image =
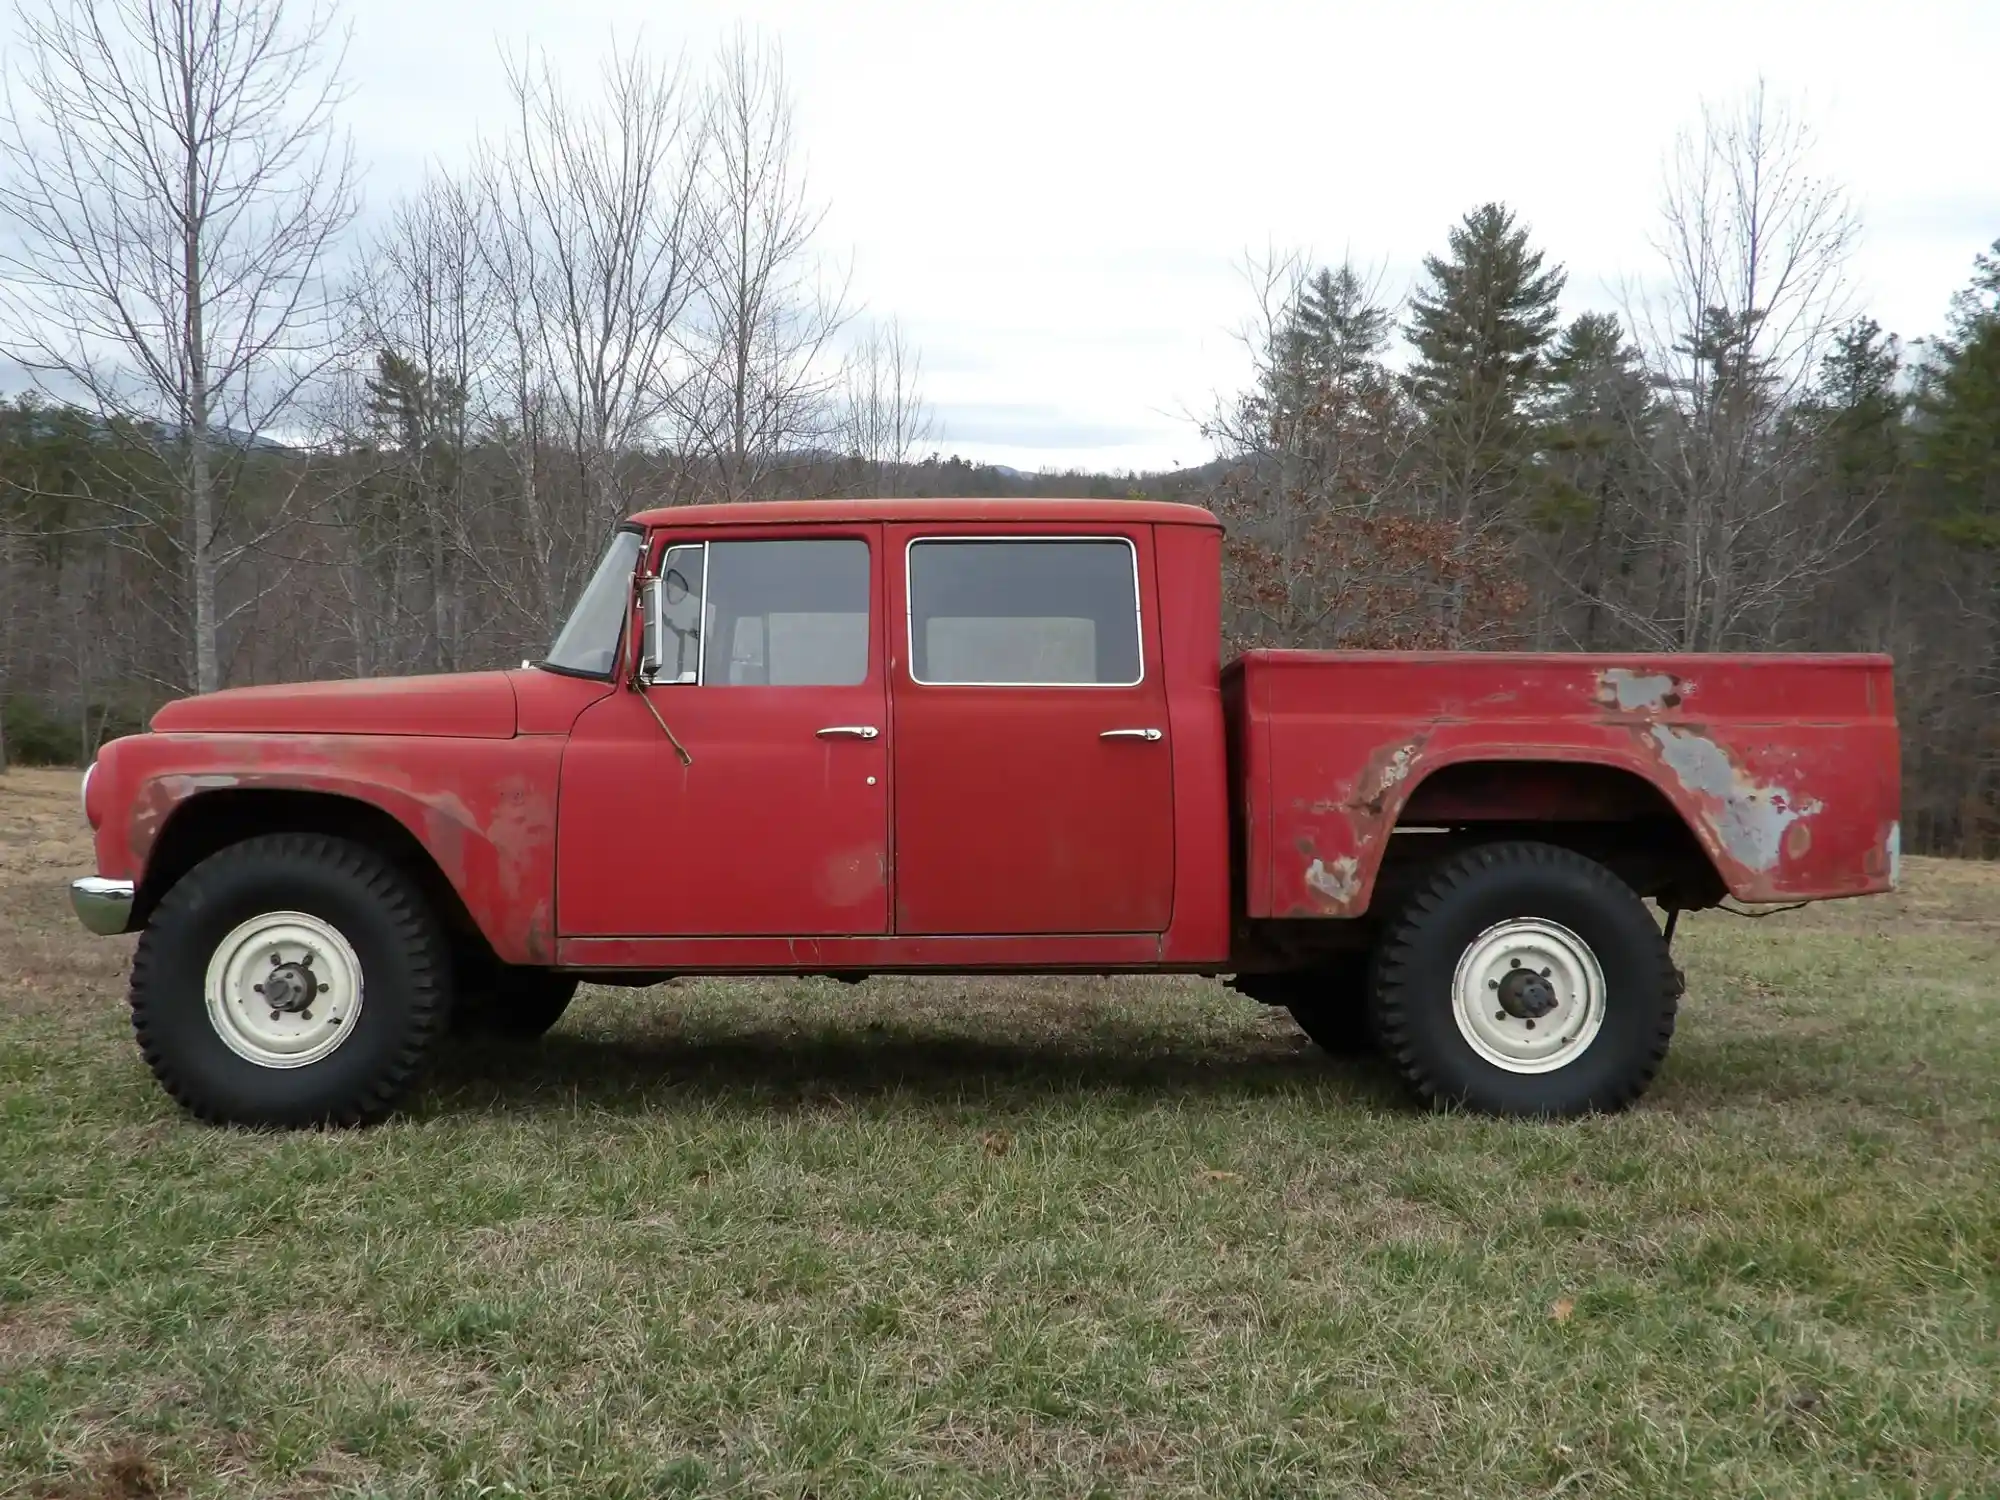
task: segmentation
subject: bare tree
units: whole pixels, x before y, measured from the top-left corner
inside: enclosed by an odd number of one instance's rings
[[[783,457],[823,445],[834,433],[833,399],[840,376],[827,357],[832,340],[846,319],[845,290],[821,282],[810,247],[824,215],[808,194],[796,144],[793,114],[781,52],[740,32],[722,50],[709,110],[702,194],[704,267],[691,346],[696,375],[682,421],[688,436],[713,467],[717,485],[726,499],[753,496]]]
[[[322,274],[329,246],[352,216],[349,153],[333,127],[340,61],[329,11],[315,7],[294,19],[283,0],[61,0],[45,13],[19,11],[19,55],[0,122],[0,218],[15,234],[0,256],[0,344],[58,398],[81,398],[147,441],[175,513],[164,516],[134,493],[121,502],[128,531],[178,527],[193,686],[203,692],[221,685],[218,631],[227,618],[221,579],[271,532],[271,514],[247,515],[234,482],[263,435],[290,410],[302,383],[328,354],[329,301]]]
[[[487,225],[481,205],[463,180],[438,177],[396,208],[374,239],[354,292],[360,379],[349,383],[351,406],[346,422],[382,459],[377,473],[345,493],[357,650],[371,634],[367,593],[386,594],[392,611],[402,603],[395,590],[406,569],[421,576],[429,639],[417,658],[438,671],[460,666],[464,573],[480,569],[487,552],[475,545],[471,465],[486,387],[499,347],[501,317],[481,242]]]
[[[920,390],[921,356],[909,343],[899,323],[894,321],[871,327],[850,353],[843,372],[842,439],[847,458],[860,469],[856,479],[869,494],[880,496],[894,496],[906,467],[914,461],[917,449],[933,437],[934,417]]]
[[[502,303],[513,397],[508,436],[521,450],[524,506],[540,557],[544,611],[553,615],[601,543],[602,533],[630,508],[634,460],[646,444],[670,436],[667,416],[685,374],[677,368],[677,333],[697,284],[699,216],[695,191],[702,162],[702,123],[688,108],[678,71],[634,50],[605,64],[599,105],[579,105],[541,57],[508,68],[516,115],[514,135],[484,161],[480,175],[492,216],[486,258]],[[546,437],[555,436],[576,466],[587,505],[571,513],[544,504]]]
[[[1764,638],[1786,607],[1806,598],[1866,535],[1866,510],[1831,516],[1808,501],[1812,433],[1790,417],[1807,399],[1829,344],[1849,314],[1848,267],[1859,224],[1841,188],[1812,174],[1810,130],[1760,85],[1732,110],[1704,110],[1699,131],[1681,135],[1667,166],[1660,251],[1669,271],[1663,293],[1636,301],[1632,314],[1666,410],[1649,445],[1655,469],[1655,514],[1635,519],[1658,534],[1634,539],[1662,562],[1661,597],[1613,602],[1630,628],[1662,645],[1703,650]]]

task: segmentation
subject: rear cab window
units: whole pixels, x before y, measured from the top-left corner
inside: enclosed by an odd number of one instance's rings
[[[911,679],[923,685],[1101,687],[1138,685],[1145,677],[1136,547],[1124,536],[1014,537],[936,536],[911,539],[906,550],[909,659]]]

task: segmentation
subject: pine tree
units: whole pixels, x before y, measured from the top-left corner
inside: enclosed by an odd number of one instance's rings
[[[1548,347],[1558,325],[1558,303],[1566,273],[1529,245],[1529,232],[1502,203],[1486,203],[1471,211],[1448,234],[1448,255],[1425,258],[1425,281],[1413,298],[1406,336],[1417,354],[1408,377],[1409,392],[1425,422],[1427,453],[1441,503],[1463,521],[1483,517],[1519,497],[1524,470],[1532,457],[1538,403],[1546,380]]]
[[[1959,544],[2000,552],[2000,241],[1976,258],[1973,282],[1953,298],[1948,335],[1935,341],[1917,401],[1921,424],[1918,462],[1936,485],[1939,529]]]
[[[1613,623],[1606,602],[1628,591],[1634,564],[1630,522],[1632,509],[1644,503],[1646,452],[1655,412],[1638,351],[1627,339],[1616,315],[1586,312],[1567,325],[1547,358],[1548,391],[1538,481],[1526,509],[1555,573],[1569,584],[1582,605],[1569,619],[1545,620],[1544,644],[1573,643],[1589,650],[1602,646]]]

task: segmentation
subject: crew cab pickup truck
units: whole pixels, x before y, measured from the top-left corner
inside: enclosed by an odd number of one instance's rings
[[[138,931],[129,1006],[142,1054],[171,1095],[203,1119],[281,1126],[368,1121],[389,1112],[460,1023],[534,1036],[554,1024],[580,981],[633,985],[688,974],[1169,973],[1227,976],[1250,999],[1286,1007],[1316,1042],[1377,1045],[1422,1100],[1480,1110],[1549,1116],[1618,1109],[1640,1096],[1664,1061],[1683,983],[1668,949],[1678,913],[1724,902],[1791,903],[1887,891],[1897,878],[1899,773],[1889,660],[1877,656],[1473,654],[1254,650],[1221,664],[1220,525],[1201,508],[1147,502],[909,500],[696,506],[643,512],[621,527],[545,658],[516,670],[234,689],[168,703],[144,733],[108,743],[83,783],[99,873],[73,883],[75,910],[95,932]]]

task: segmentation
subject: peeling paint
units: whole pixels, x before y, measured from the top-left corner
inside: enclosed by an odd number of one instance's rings
[[[1611,667],[1599,675],[1599,701],[1625,712],[1646,712],[1679,706],[1682,696],[1680,680],[1665,672],[1643,673],[1622,667]]]
[[[1305,870],[1304,881],[1312,889],[1339,906],[1345,906],[1354,900],[1360,891],[1359,861],[1352,856],[1338,856],[1328,864],[1317,858],[1313,859]]]
[[[1650,732],[1659,745],[1662,759],[1687,790],[1716,804],[1710,823],[1728,855],[1751,869],[1766,872],[1776,866],[1789,829],[1798,821],[1823,810],[1818,800],[1796,797],[1784,788],[1754,783],[1715,742],[1691,730],[1655,725]]]
[[[1391,792],[1410,776],[1427,739],[1427,735],[1419,735],[1409,740],[1386,747],[1372,756],[1355,780],[1353,793],[1344,805],[1345,810],[1363,813],[1373,818],[1381,817]]]
[[[1900,820],[1891,823],[1885,843],[1885,852],[1887,857],[1889,886],[1892,890],[1899,889],[1901,852],[1900,841]]]

